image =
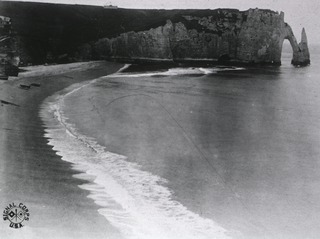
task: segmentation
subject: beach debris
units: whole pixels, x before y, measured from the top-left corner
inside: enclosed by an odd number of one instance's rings
[[[28,85],[21,84],[19,85],[21,89],[28,90],[30,89],[30,86]]]
[[[28,90],[33,86],[34,87],[38,87],[42,86],[38,83],[31,83],[30,85],[20,84],[19,86],[21,89]]]
[[[3,100],[0,100],[0,102],[2,106],[5,105],[12,105],[18,107],[19,107],[21,106],[14,103]]]
[[[38,83],[31,83],[30,86],[38,87],[42,86]]]

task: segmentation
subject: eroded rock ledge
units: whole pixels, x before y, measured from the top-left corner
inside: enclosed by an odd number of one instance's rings
[[[284,12],[280,13],[268,10],[252,9],[245,11],[240,11],[228,9],[216,9],[212,15],[201,17],[189,15],[183,15],[177,19],[168,19],[166,24],[149,30],[136,32],[132,31],[123,33],[116,37],[112,38],[104,38],[99,40],[93,44],[87,45],[82,49],[91,53],[95,58],[102,59],[113,59],[125,61],[170,61],[175,62],[196,61],[225,62],[252,64],[269,64],[280,65],[283,40],[288,39],[293,49],[293,54],[292,65],[306,65],[310,64],[310,57],[308,46],[306,33],[303,28],[302,33],[301,42],[298,44],[290,26],[284,22]]]

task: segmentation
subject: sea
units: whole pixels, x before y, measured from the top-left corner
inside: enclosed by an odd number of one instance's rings
[[[98,212],[126,238],[149,239],[201,238],[268,239],[320,238],[320,90],[320,50],[315,48],[311,53],[311,65],[306,67],[295,67],[290,64],[292,51],[283,51],[281,67],[262,66],[256,67],[217,66],[158,66],[154,67],[127,65],[118,72],[95,80],[73,85],[47,98],[42,104],[40,115],[46,127],[46,137],[62,159],[71,163],[78,173],[73,176],[88,181],[78,187],[83,188],[100,208]]]

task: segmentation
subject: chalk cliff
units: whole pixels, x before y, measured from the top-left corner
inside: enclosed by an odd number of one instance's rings
[[[292,64],[295,65],[306,65],[310,64],[310,56],[308,46],[307,38],[306,33],[304,27],[301,34],[301,41],[298,45],[297,42],[295,39],[293,34],[288,36],[289,41],[291,36],[292,39],[293,37],[293,43],[291,43],[292,46],[294,50],[293,51],[293,55]]]
[[[280,64],[282,45],[285,39],[289,40],[294,51],[292,63],[296,65],[306,65],[310,63],[310,58],[305,31],[303,29],[301,43],[297,42],[289,25],[284,22],[284,14],[268,10],[252,9],[241,11],[234,9],[219,9],[213,10],[207,9],[169,10],[147,9],[108,9],[97,6],[74,5],[8,1],[0,1],[0,15],[6,16],[13,19],[12,30],[15,34],[18,43],[21,64],[65,63],[84,60],[107,59],[113,59],[129,61],[176,61],[174,62],[200,60],[213,62],[254,63]]]
[[[250,9],[247,11],[241,11],[230,9],[218,9],[212,11],[210,15],[204,16],[185,15],[183,14],[179,17],[168,19],[166,24],[149,30],[139,31],[129,31],[112,38],[104,38],[99,40],[92,45],[92,55],[96,58],[101,59],[115,59],[127,61],[171,61],[175,62],[192,61],[207,61],[227,63],[270,64],[278,65],[281,64],[281,52],[284,39],[288,39],[293,49],[293,55],[292,64],[297,65],[308,65],[310,62],[310,58],[305,30],[303,28],[301,42],[298,44],[290,26],[284,22],[284,12],[278,13],[270,10]]]

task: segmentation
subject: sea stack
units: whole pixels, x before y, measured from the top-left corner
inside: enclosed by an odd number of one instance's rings
[[[292,63],[294,65],[298,65],[302,66],[309,65],[310,63],[310,54],[309,52],[307,38],[306,33],[304,27],[302,30],[301,37],[301,41],[296,49],[297,50],[293,52],[293,56]]]

